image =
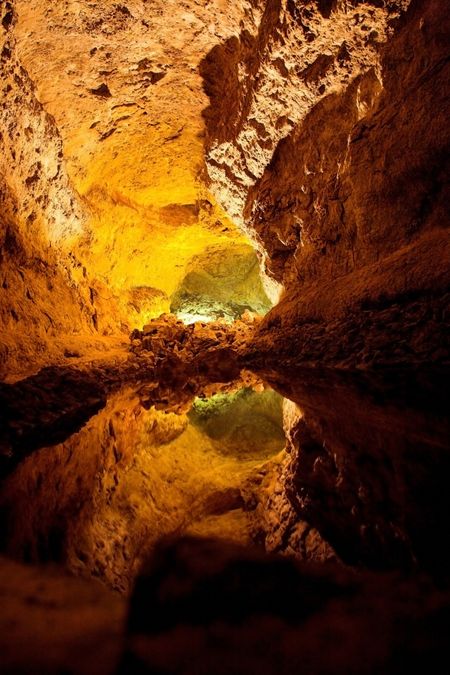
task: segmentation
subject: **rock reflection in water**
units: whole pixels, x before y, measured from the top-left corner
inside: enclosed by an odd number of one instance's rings
[[[272,509],[280,512],[289,505],[290,517],[278,520],[271,534],[272,549],[300,551],[301,540],[296,529],[299,518],[316,528],[345,563],[374,569],[421,568],[438,575],[448,575],[450,556],[440,542],[445,535],[450,504],[447,482],[450,466],[448,411],[449,407],[448,372],[441,370],[412,371],[396,369],[373,372],[356,372],[298,369],[287,373],[280,369],[261,373],[279,392],[300,406],[288,432],[288,458],[279,477],[283,494],[272,498]]]

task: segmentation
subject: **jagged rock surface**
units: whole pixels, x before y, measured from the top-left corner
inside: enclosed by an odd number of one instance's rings
[[[326,562],[329,570],[317,575],[289,560],[263,557],[221,544],[186,542],[163,545],[145,572],[132,604],[122,672],[191,672],[263,672],[362,673],[429,670],[434,656],[447,657],[448,583],[449,557],[441,542],[447,529],[449,457],[447,343],[449,260],[448,219],[448,12],[440,0],[241,0],[125,2],[15,0],[1,2],[2,120],[0,265],[1,373],[11,381],[0,386],[0,446],[4,479],[0,490],[1,550],[31,561],[58,561],[79,575],[96,576],[123,593],[160,535],[177,532],[223,536],[297,558]],[[223,210],[232,215],[259,251],[272,299],[283,285],[282,301],[263,320],[247,315],[229,327],[223,320],[186,326],[170,314],[148,321],[163,311],[210,306],[213,315],[241,313],[241,304],[217,284],[214,297],[205,294],[204,271],[239,248],[254,262],[254,256]],[[292,402],[285,406],[286,453],[272,456],[280,439],[275,433],[266,447],[257,432],[237,449],[234,441],[243,413],[265,430],[274,428],[271,414],[259,424],[258,408],[241,405],[236,388],[264,389],[263,379]],[[239,401],[216,426],[216,437],[193,403],[197,395],[220,408],[221,396]],[[96,336],[116,350],[93,362],[93,347]],[[411,582],[388,581],[379,570],[400,570]],[[261,581],[270,601],[264,606],[252,593]],[[119,341],[132,327],[136,325],[129,351]],[[43,672],[68,664],[42,660]],[[55,602],[47,586],[37,602]],[[235,612],[243,598],[253,614]],[[204,186],[204,160],[212,194]],[[248,305],[259,308],[259,291]],[[44,362],[54,365],[33,375]],[[366,577],[361,568],[379,571]]]
[[[268,274],[286,289],[280,303],[269,313],[253,346],[269,360],[273,345],[299,362],[328,362],[347,366],[448,360],[447,320],[450,259],[447,207],[449,174],[448,161],[448,16],[441,2],[415,2],[398,18],[398,13],[409,3],[329,3],[324,16],[320,3],[308,3],[300,9],[294,4],[267,3],[259,41],[246,34],[243,40],[216,49],[207,58],[204,73],[211,103],[206,116],[209,132],[206,152],[213,191],[230,204],[261,248]],[[298,115],[284,132],[278,123],[278,108]],[[287,100],[294,91],[308,103]],[[301,83],[293,87],[295,70],[302,72]],[[267,116],[260,129],[256,110]],[[224,87],[234,105],[218,94]],[[314,64],[310,51],[319,48]],[[221,167],[217,166],[217,153],[222,153]]]
[[[1,2],[0,65],[2,77],[0,117],[1,132],[0,141],[0,321],[2,332],[0,339],[0,376],[47,361],[62,353],[63,347],[57,344],[58,337],[84,333],[93,334],[95,311],[85,279],[86,271],[76,259],[55,247],[61,238],[79,236],[85,226],[85,216],[67,175],[61,139],[54,120],[45,110],[37,98],[34,85],[17,54],[15,2]]]
[[[206,102],[197,65],[212,46],[232,34],[241,19],[255,23],[251,3],[216,0],[208,5],[192,0],[180,11],[177,2],[148,3],[138,0],[123,4],[62,1],[51,6],[46,2],[2,1],[1,52],[2,85],[0,182],[2,208],[0,238],[2,246],[0,376],[25,375],[38,366],[64,361],[64,350],[86,354],[109,346],[103,337],[113,335],[119,340],[135,326],[142,327],[150,318],[169,310],[172,295],[177,291],[195,257],[201,259],[208,247],[231,248],[237,244],[256,262],[252,249],[216,203],[199,178],[203,164],[203,121],[200,113]]]
[[[213,200],[200,179],[203,166],[203,122],[200,110],[207,104],[197,63],[214,45],[234,32],[241,20],[253,23],[251,3],[216,0],[206,3],[190,0],[181,6],[173,0],[148,3],[143,0],[131,0],[124,3],[63,0],[50,6],[41,0],[15,0],[18,20],[14,30],[19,58],[32,79],[39,100],[53,119],[61,139],[66,168],[86,215],[84,229],[70,246],[87,270],[97,311],[98,330],[120,331],[122,325],[142,327],[148,319],[169,310],[170,299],[184,277],[193,257],[203,255],[208,246],[226,248],[238,243],[251,255],[252,249]],[[115,323],[107,301],[112,298],[116,301]]]
[[[382,52],[380,83],[372,71],[358,80],[344,94],[327,98],[279,147],[271,166],[249,198],[248,208],[254,223],[262,222],[262,236],[272,254],[273,272],[286,286],[286,296],[262,329],[268,333],[277,321],[288,340],[293,340],[300,360],[311,359],[310,338],[323,341],[325,355],[333,340],[342,353],[335,355],[359,365],[369,362],[449,362],[448,319],[450,255],[446,209],[448,198],[448,116],[449,112],[447,43],[448,21],[440,2],[414,3],[396,37]],[[293,235],[292,243],[275,251],[272,246],[274,227],[283,222]],[[340,131],[330,134],[330,120],[340,118]],[[299,223],[296,236],[290,224]]]
[[[234,36],[211,51],[202,64],[202,72],[211,104],[205,112],[207,127],[206,159],[213,190],[223,204],[241,224],[248,192],[265,171],[280,140],[290,135],[292,131],[322,99],[335,92],[342,92],[361,73],[378,66],[380,45],[392,34],[392,27],[401,10],[407,8],[408,0],[399,0],[386,3],[373,2],[321,2],[311,1],[300,3],[270,0],[262,5],[263,11],[256,27],[246,24],[238,37]],[[292,238],[292,233],[277,232],[281,241]],[[260,239],[258,228],[248,227],[249,233]]]

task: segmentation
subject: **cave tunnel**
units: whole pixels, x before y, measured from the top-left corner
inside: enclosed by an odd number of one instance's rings
[[[449,15],[442,0],[59,0],[0,0],[0,672],[9,674],[76,675],[390,675],[449,672],[450,562],[446,537],[450,512],[449,345]]]

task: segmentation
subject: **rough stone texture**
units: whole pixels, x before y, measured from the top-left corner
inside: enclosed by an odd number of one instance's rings
[[[302,363],[325,359],[350,366],[395,360],[387,345],[396,343],[398,362],[448,360],[446,332],[450,259],[446,205],[448,201],[448,16],[442,3],[414,1],[405,13],[407,3],[328,3],[326,12],[320,3],[267,3],[257,40],[247,33],[212,51],[204,63],[203,74],[212,105],[206,112],[208,134],[206,148],[211,188],[256,241],[264,259],[266,272],[287,290],[278,306],[268,315],[254,349],[270,354],[274,343]],[[280,121],[281,113],[291,119],[286,128]],[[402,310],[409,316],[403,325]]]
[[[448,15],[441,2],[413,2],[390,42],[380,50],[380,67],[359,76],[343,91],[329,95],[314,108],[279,145],[268,168],[248,194],[246,216],[268,252],[270,272],[287,287],[284,297],[262,322],[251,345],[248,364],[261,371],[289,364],[360,368],[448,364],[449,243],[448,230]],[[441,425],[448,396],[444,381],[428,390],[422,378],[387,370],[385,381],[398,379],[398,402],[392,411],[377,384],[374,389],[365,382],[340,382],[336,374],[321,375],[319,369],[314,376],[303,375],[311,387],[293,385],[293,372],[275,377],[285,395],[298,403],[304,415],[288,433],[293,454],[281,473],[279,495],[270,503],[272,514],[267,541],[279,550],[305,550],[297,530],[305,531],[303,521],[320,533],[345,563],[385,567],[418,565],[445,577],[448,562],[430,553],[444,523],[446,489],[439,477],[447,474],[447,429]],[[428,399],[436,412],[435,431],[422,422]],[[407,416],[401,408],[411,395],[410,388],[418,397]],[[374,399],[384,401],[385,410],[373,408]],[[358,401],[365,388],[373,394]]]
[[[17,50],[17,40],[15,32],[17,20],[13,2],[2,2],[1,58],[2,74],[2,104],[0,122],[2,126],[2,155],[1,159],[2,189],[2,199],[10,198],[19,226],[23,227],[22,236],[27,233],[31,241],[55,243],[61,239],[77,236],[83,230],[84,215],[77,200],[77,196],[69,182],[63,155],[63,146],[55,121],[46,111],[38,99],[33,82],[21,63]]]
[[[160,535],[177,532],[223,536],[285,555],[272,559],[221,544],[183,542],[161,548],[138,584],[132,604],[123,672],[227,672],[395,673],[431,670],[432,658],[446,656],[449,557],[444,546],[448,501],[448,356],[448,216],[448,19],[445,4],[434,0],[310,0],[145,2],[17,0],[18,22],[11,2],[2,2],[1,52],[6,106],[1,107],[1,265],[2,373],[10,382],[0,386],[1,506],[2,550],[23,559],[60,561],[77,574],[97,576],[119,591],[127,591],[144,557]],[[164,311],[203,308],[209,317],[258,308],[261,292],[250,264],[229,264],[235,250],[250,251],[224,210],[251,236],[274,286],[286,288],[280,303],[262,320],[249,312],[229,327],[225,320],[186,325]],[[285,405],[287,452],[275,456],[279,415],[237,388],[264,389],[261,377],[292,402]],[[327,563],[319,575],[286,559],[286,555]],[[127,349],[118,342],[127,329],[136,326]],[[228,283],[206,285],[223,268]],[[111,351],[94,361],[94,342]],[[380,571],[396,569],[404,574],[389,581]],[[28,668],[18,653],[15,672]],[[45,587],[37,605],[49,601]],[[212,195],[202,184],[208,173]],[[36,642],[50,645],[44,633]]]
[[[301,3],[277,0],[270,0],[262,5],[264,10],[256,30],[246,24],[238,37],[234,36],[212,50],[202,64],[202,73],[211,104],[205,113],[207,128],[207,168],[214,192],[222,204],[238,222],[243,223],[243,213],[248,191],[262,175],[271,159],[279,141],[287,136],[323,98],[332,93],[342,91],[361,73],[379,65],[378,48],[392,32],[392,25],[401,10],[409,4],[407,0],[388,2],[339,2],[324,3],[313,1]],[[249,232],[259,240],[258,228],[248,227]],[[278,234],[281,241],[292,236],[280,230]]]
[[[402,361],[448,361],[447,323],[450,256],[447,213],[449,168],[448,163],[448,17],[441,2],[413,2],[396,35],[381,51],[380,67],[356,78],[344,92],[331,95],[318,104],[280,145],[264,175],[248,196],[247,216],[261,238],[270,257],[269,271],[287,288],[285,296],[262,328],[269,343],[285,334],[299,360],[311,360],[310,340],[318,340],[327,359],[334,340],[336,361],[351,355],[352,366],[369,361]],[[339,118],[339,128],[331,123]]]
[[[449,293],[435,295],[432,291],[419,291],[408,298],[407,292],[403,297],[382,297],[375,301],[363,301],[359,307],[353,307],[327,319],[316,314],[316,306],[305,315],[303,303],[299,303],[297,298],[273,312],[254,334],[254,340],[249,344],[245,361],[248,367],[258,368],[273,363],[274,367],[281,361],[285,365],[329,366],[336,368],[365,369],[396,366],[401,367],[438,363],[448,366],[450,352],[448,322]],[[435,246],[436,256],[445,258],[445,240],[442,246]],[[414,252],[406,263],[414,264],[417,259]],[[328,307],[330,314],[337,307],[337,303]],[[346,293],[345,281],[340,285]],[[275,353],[273,347],[274,343],[278,346]],[[328,291],[336,290],[337,284]]]
[[[216,42],[227,38],[243,18],[254,24],[250,4],[216,0],[206,6],[193,0],[180,11],[177,2],[148,3],[138,0],[125,4],[64,1],[51,5],[40,0],[3,2],[0,51],[2,82],[0,185],[1,221],[1,306],[0,377],[22,376],[38,366],[64,361],[64,350],[87,354],[110,347],[103,335],[123,338],[124,333],[169,309],[171,298],[197,256],[201,262],[208,247],[250,247],[206,190],[200,178],[203,165],[203,121],[200,113],[206,102],[197,64]]]
[[[244,19],[252,25],[251,3],[244,1],[216,0],[206,3],[190,0],[180,6],[176,0],[149,2],[142,0],[130,0],[125,3],[63,0],[51,6],[40,0],[17,0],[18,25],[17,32],[21,56],[35,83],[43,104],[55,118],[63,140],[70,173],[85,194],[105,191],[110,199],[129,201],[129,206],[166,207],[167,215],[191,217],[197,193],[195,175],[202,163],[202,128],[201,109],[206,102],[197,68],[200,59],[214,44],[232,34]]]
[[[250,311],[263,315],[270,309],[271,304],[262,286],[258,261],[254,250],[248,245],[229,245],[225,246],[208,247],[202,254],[193,258],[187,270],[187,274],[172,297],[170,309],[186,322],[203,319],[218,319],[222,317],[230,321],[240,318],[245,311]]]
[[[72,240],[83,231],[85,220],[78,198],[69,181],[63,156],[61,139],[54,120],[44,109],[37,98],[34,85],[18,57],[15,33],[16,19],[13,2],[2,2],[0,6],[0,70],[2,79],[0,115],[0,324],[2,332],[0,339],[0,376],[38,364],[62,354],[65,347],[57,342],[62,335],[93,334],[95,312],[85,280],[86,271],[73,255],[54,246],[64,240]]]
[[[30,74],[40,101],[54,119],[63,144],[63,151],[69,175],[81,197],[87,217],[85,230],[72,247],[87,269],[98,300],[112,292],[116,296],[122,323],[142,327],[149,319],[169,309],[170,298],[183,278],[193,256],[202,255],[206,247],[245,242],[243,238],[206,190],[200,178],[203,167],[203,144],[204,124],[200,113],[207,103],[198,69],[199,60],[218,42],[228,38],[238,27],[241,19],[253,25],[251,2],[246,1],[216,0],[206,3],[195,0],[186,2],[130,0],[124,3],[63,0],[50,6],[45,0],[16,0],[18,20],[15,31],[20,59]],[[150,304],[142,294],[143,289],[155,294],[156,302]]]

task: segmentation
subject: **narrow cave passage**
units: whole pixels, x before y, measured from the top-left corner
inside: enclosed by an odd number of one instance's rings
[[[204,100],[200,75],[188,63],[205,55],[215,39],[204,30],[199,44],[189,46],[189,29],[183,36],[183,54],[162,28],[172,9],[154,10],[151,59],[143,8],[91,7],[87,13],[66,2],[53,8],[17,1],[12,9],[14,30],[4,32],[6,53],[17,76],[9,86],[20,89],[19,70],[26,67],[27,84],[19,95],[27,112],[24,120],[9,107],[17,143],[32,147],[39,159],[23,167],[31,197],[23,207],[37,231],[7,229],[5,252],[12,256],[3,285],[7,334],[1,344],[5,379],[20,386],[2,389],[2,467],[7,476],[2,493],[3,552],[30,563],[57,562],[80,576],[94,576],[121,592],[128,592],[145,556],[161,536],[192,531],[227,536],[247,544],[260,538],[256,521],[257,489],[268,470],[263,467],[284,448],[280,398],[263,390],[257,377],[242,380],[236,358],[218,354],[223,369],[211,362],[206,379],[196,382],[201,366],[187,373],[192,350],[198,362],[212,340],[218,352],[218,330],[237,321],[247,340],[256,316],[261,317],[273,306],[264,289],[257,253],[204,183]],[[213,419],[221,419],[216,410],[234,409],[236,421],[229,411],[230,437],[215,438],[193,394],[210,399]],[[185,337],[177,342],[177,332],[200,321],[200,343],[183,355]],[[56,58],[43,74],[41,45]],[[145,395],[145,387],[159,387],[155,408]],[[220,406],[213,397],[215,379],[225,388]],[[89,71],[81,93],[75,76],[78,68]],[[148,124],[148,102],[157,106],[157,124]],[[240,11],[225,20],[225,32],[233,31]],[[17,270],[13,260],[18,251],[23,255],[25,272]],[[179,73],[168,89],[161,85],[172,69]],[[38,327],[31,339],[22,328],[27,321]],[[195,8],[195,24],[204,24],[204,8]],[[41,262],[39,247],[49,245],[49,259]],[[65,87],[64,104],[55,104],[61,87]],[[124,72],[134,72],[130,90]],[[109,35],[110,47],[106,53],[103,30]],[[39,36],[37,43],[29,39],[34,30]],[[158,101],[153,100],[152,86],[157,87]],[[190,374],[195,386],[186,392]],[[221,8],[217,24],[229,8]],[[134,338],[130,362],[130,331]],[[173,375],[180,369],[182,383]],[[16,149],[7,145],[12,159]],[[108,84],[93,80],[108,77]]]

